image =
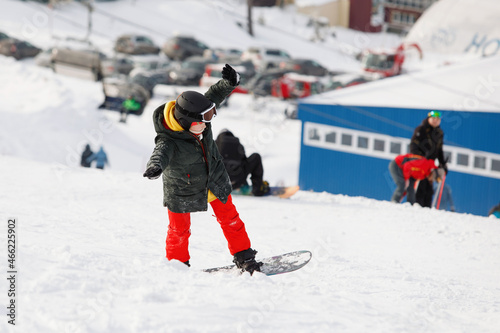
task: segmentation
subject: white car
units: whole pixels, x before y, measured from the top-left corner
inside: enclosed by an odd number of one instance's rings
[[[277,68],[281,62],[291,59],[290,55],[285,51],[281,49],[276,48],[262,47],[251,47],[244,51],[241,57],[241,60],[251,60],[254,64],[257,70],[262,71],[271,68]]]

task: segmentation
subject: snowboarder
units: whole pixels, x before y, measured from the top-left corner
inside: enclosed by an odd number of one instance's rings
[[[87,160],[92,154],[93,156],[93,152],[91,149],[89,144],[87,144],[84,151],[82,152],[81,159],[81,166],[89,168],[91,166],[91,162],[88,162]]]
[[[93,154],[85,160],[90,164],[90,163],[95,160],[96,162],[96,168],[100,169],[104,169],[105,165],[109,165],[107,155],[104,151],[103,147],[101,146],[98,152]]]
[[[432,170],[437,168],[433,160],[426,159],[419,155],[410,154],[400,155],[389,163],[389,170],[393,179],[396,184],[396,188],[390,201],[399,203],[407,192],[407,201],[413,205],[415,202],[415,194],[414,185],[416,180],[423,180],[430,176],[432,177]]]
[[[217,113],[217,106],[239,85],[239,74],[230,66],[226,64],[222,71],[222,79],[210,87],[204,95],[194,91],[185,91],[175,100],[159,106],[154,112],[153,119],[156,132],[155,147],[143,176],[153,180],[163,175],[164,206],[168,208],[169,223],[166,241],[166,256],[168,260],[178,260],[190,266],[188,244],[191,223],[189,215],[193,212],[206,211],[209,202],[228,242],[229,251],[233,257],[233,262],[241,269],[252,273],[260,270],[261,263],[255,260],[256,251],[251,246],[245,227],[232,201],[230,179],[213,138],[211,122]]]
[[[226,129],[217,135],[216,144],[223,159],[224,164],[230,177],[233,189],[237,189],[244,186],[248,186],[247,179],[248,175],[251,175],[252,189],[252,194],[255,196],[262,196],[268,194],[270,190],[268,182],[263,180],[263,168],[261,155],[257,153],[254,153],[247,157],[243,146],[237,137],[235,137],[233,133]]]
[[[443,150],[444,131],[440,127],[442,113],[438,111],[430,111],[427,116],[415,130],[411,139],[410,146],[410,153],[413,154],[419,155],[432,160],[438,159],[439,163],[439,167],[444,169],[446,174],[448,172]],[[432,183],[425,179],[419,182],[415,200],[423,207],[431,207],[433,194],[434,193]]]

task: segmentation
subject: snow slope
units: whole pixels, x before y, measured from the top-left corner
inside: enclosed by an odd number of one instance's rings
[[[313,253],[313,260],[302,270],[281,276],[213,275],[201,272],[202,268],[228,264],[231,259],[221,232],[211,212],[192,214],[191,267],[164,259],[164,239],[167,227],[167,214],[161,203],[161,181],[145,181],[139,173],[63,167],[2,155],[0,162],[2,218],[16,217],[18,221],[18,331],[9,328],[5,316],[0,325],[0,332],[396,332],[497,332],[500,326],[499,289],[500,258],[499,224],[496,220],[376,201],[360,197],[301,192],[291,199],[239,197],[234,198],[255,247],[263,257],[299,249],[310,249]],[[0,290],[8,290],[6,279],[1,279]],[[6,248],[4,236],[1,248]]]
[[[235,196],[234,200],[259,256],[263,257],[306,248],[314,253],[312,261],[302,270],[281,276],[206,274],[200,269],[231,263],[226,243],[211,211],[192,215],[191,268],[164,258],[165,237],[168,223],[166,210],[162,206],[162,182],[143,179],[142,172],[153,147],[154,133],[151,120],[153,109],[169,97],[155,96],[142,117],[130,117],[126,125],[118,122],[118,113],[97,111],[96,107],[102,100],[101,84],[61,76],[34,66],[32,60],[18,61],[0,56],[0,84],[0,215],[3,220],[17,218],[17,308],[16,327],[8,324],[6,315],[0,321],[0,332],[400,332],[497,332],[500,325],[500,225],[496,219],[424,209],[363,198],[301,191],[289,200]],[[257,103],[245,95],[231,100],[214,122],[214,133],[226,127],[242,138],[248,153],[258,151],[263,155],[266,178],[272,183],[297,184],[301,122],[284,119],[280,102],[262,100]],[[78,167],[79,156],[86,142],[95,150],[103,144],[112,165],[103,171]],[[5,274],[0,284],[2,306],[8,305],[7,228],[0,238],[0,248],[4,249],[2,268]],[[22,16],[8,15],[1,11],[1,29],[15,32]],[[12,13],[30,15],[25,2],[2,1]],[[227,2],[174,1],[178,5],[223,4]],[[96,25],[96,29],[117,33],[108,25]],[[115,13],[130,2],[115,2]],[[147,0],[146,4],[168,5],[172,3]],[[135,13],[153,10],[140,6]]]

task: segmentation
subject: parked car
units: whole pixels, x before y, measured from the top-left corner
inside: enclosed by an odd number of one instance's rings
[[[277,68],[281,62],[291,59],[290,55],[285,51],[281,49],[276,48],[260,47],[250,47],[242,53],[241,60],[251,60],[254,64],[257,70],[264,70],[272,68]]]
[[[298,74],[299,73],[292,72],[284,74],[282,77],[273,80],[271,83],[271,95],[283,99],[293,99],[302,98],[321,93],[323,88],[319,78],[314,76]]]
[[[0,54],[13,57],[18,60],[25,58],[34,57],[43,50],[37,47],[26,41],[19,40],[14,38],[5,38],[0,41]]]
[[[202,56],[209,47],[200,41],[192,37],[186,36],[176,36],[167,40],[163,46],[162,50],[170,59],[182,61],[192,56]]]
[[[226,63],[215,63],[213,64],[207,64],[205,68],[205,72],[200,80],[200,86],[208,87],[214,84],[222,78],[222,70]],[[231,65],[240,75],[240,85],[243,86],[255,75],[255,70],[252,62],[241,62],[240,60],[239,64],[230,63]],[[235,92],[240,92],[240,86],[235,87]]]
[[[97,50],[92,48],[79,49],[75,49],[63,47],[61,48],[57,47],[52,49],[52,67],[56,73],[97,81],[103,79],[102,60],[106,59],[105,55]]]
[[[153,55],[146,55],[142,56],[135,56],[131,58],[133,65],[133,69],[130,73],[130,76],[134,76],[138,73],[143,72],[147,72],[160,69],[167,68],[171,66],[171,62],[167,58],[163,56]]]
[[[171,83],[171,80],[169,76],[170,72],[168,68],[161,68],[156,70],[139,72],[135,74],[135,75],[131,77],[131,82],[141,85],[152,97],[153,91],[156,85],[160,84],[167,85]]]
[[[101,59],[101,63],[102,75],[105,77],[122,74],[127,76],[134,68],[134,62],[130,58],[126,57],[121,57],[118,56],[114,57]]]
[[[277,68],[273,68],[265,71],[259,72],[245,85],[239,88],[239,92],[252,94],[258,96],[270,96],[272,93],[272,84],[273,80],[279,79],[285,74],[290,72],[289,70],[285,70]]]
[[[114,50],[117,52],[136,55],[141,54],[157,54],[160,52],[160,48],[153,42],[153,40],[146,36],[140,35],[123,35],[116,40]]]
[[[295,72],[299,74],[317,76],[325,76],[329,74],[329,70],[314,60],[308,59],[289,59],[289,60],[281,62],[279,67],[283,69],[288,69]]]
[[[122,105],[125,100],[131,96],[142,105],[139,110],[131,112],[131,114],[140,115],[143,113],[144,109],[148,102],[150,97],[149,93],[144,88],[138,84],[134,83],[127,79],[115,78],[107,78],[103,80],[103,88],[105,96],[105,101],[97,108],[122,112]]]
[[[171,70],[169,74],[170,79],[170,83],[176,85],[196,85],[196,86],[200,84],[200,80],[205,70],[206,65],[215,62],[211,59],[205,58],[198,56],[194,56],[188,58],[184,61],[178,67]]]
[[[238,49],[232,48],[216,48],[212,49],[208,49],[204,51],[203,56],[213,58],[220,62],[232,63],[240,60],[242,53],[242,51]]]

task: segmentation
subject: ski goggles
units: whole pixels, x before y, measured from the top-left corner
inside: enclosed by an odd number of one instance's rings
[[[201,119],[202,122],[207,123],[211,122],[213,118],[215,118],[217,114],[217,109],[216,111],[215,103],[212,103],[212,105],[204,111],[200,113]]]
[[[431,111],[428,113],[428,117],[441,118],[441,112],[437,111]]]

